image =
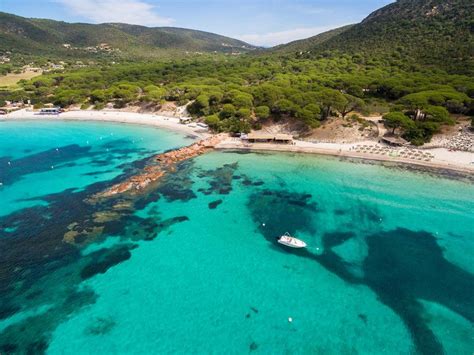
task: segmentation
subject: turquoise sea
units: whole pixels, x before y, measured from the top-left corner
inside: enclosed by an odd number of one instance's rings
[[[257,153],[213,152],[182,163],[151,190],[130,200],[122,197],[101,203],[89,203],[88,197],[141,170],[148,156],[191,143],[193,138],[154,128],[106,123],[64,122],[0,122],[0,353],[99,354],[260,354],[473,354],[474,345],[474,189],[472,178],[377,164],[308,155]],[[288,231],[308,243],[307,250],[288,250],[276,243],[276,237]]]

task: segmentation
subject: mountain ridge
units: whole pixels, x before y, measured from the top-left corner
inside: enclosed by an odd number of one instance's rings
[[[277,52],[305,51],[315,55],[320,55],[329,51],[364,57],[366,61],[375,57],[408,62],[414,65],[431,66],[440,68],[455,73],[474,74],[474,2],[470,0],[398,0],[371,13],[361,22],[322,41],[314,43],[309,39],[299,41],[297,48],[292,48],[290,44],[279,48]]]
[[[258,48],[245,42],[228,37],[204,31],[173,27],[150,27],[120,23],[103,23],[99,24],[75,23],[45,19],[27,18],[11,14],[0,12],[0,50],[31,54],[60,56],[70,54],[70,48],[75,48],[77,54],[87,57],[90,53],[78,53],[77,49],[88,51],[84,48],[98,46],[105,44],[104,48],[108,48],[124,54],[133,54],[143,58],[157,56],[171,50],[177,52],[200,52],[245,53]]]
[[[327,41],[333,37],[338,35],[356,25],[355,24],[351,24],[329,30],[308,38],[292,41],[288,43],[275,46],[269,49],[276,52],[284,53],[294,51],[303,50],[307,49],[311,45],[315,46],[323,43]]]

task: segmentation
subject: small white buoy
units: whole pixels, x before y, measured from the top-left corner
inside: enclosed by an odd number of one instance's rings
[[[8,165],[11,165],[11,162],[9,160]]]
[[[267,225],[264,223],[262,223],[262,226],[265,227]]]
[[[51,169],[54,169],[54,166],[51,166]]]
[[[59,151],[58,147],[57,149],[56,147],[56,151]]]
[[[320,248],[318,247],[315,249],[319,251]]]
[[[289,323],[292,323],[293,320],[292,317],[289,317],[288,320]]]

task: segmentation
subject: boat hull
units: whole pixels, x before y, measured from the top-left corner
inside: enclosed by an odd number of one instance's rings
[[[294,240],[294,242],[293,243],[287,242],[283,240],[278,239],[278,243],[288,247],[297,249],[306,248],[307,244],[304,242],[300,240]]]

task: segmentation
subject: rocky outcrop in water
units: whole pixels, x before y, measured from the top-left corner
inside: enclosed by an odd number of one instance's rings
[[[117,184],[106,190],[95,195],[91,200],[91,202],[101,198],[105,198],[128,192],[133,193],[143,190],[152,183],[157,181],[161,178],[169,171],[173,171],[177,163],[203,154],[213,148],[228,136],[224,134],[219,134],[199,141],[188,146],[182,148],[157,155],[151,158],[147,166],[143,169],[143,173],[135,175],[122,182]]]

